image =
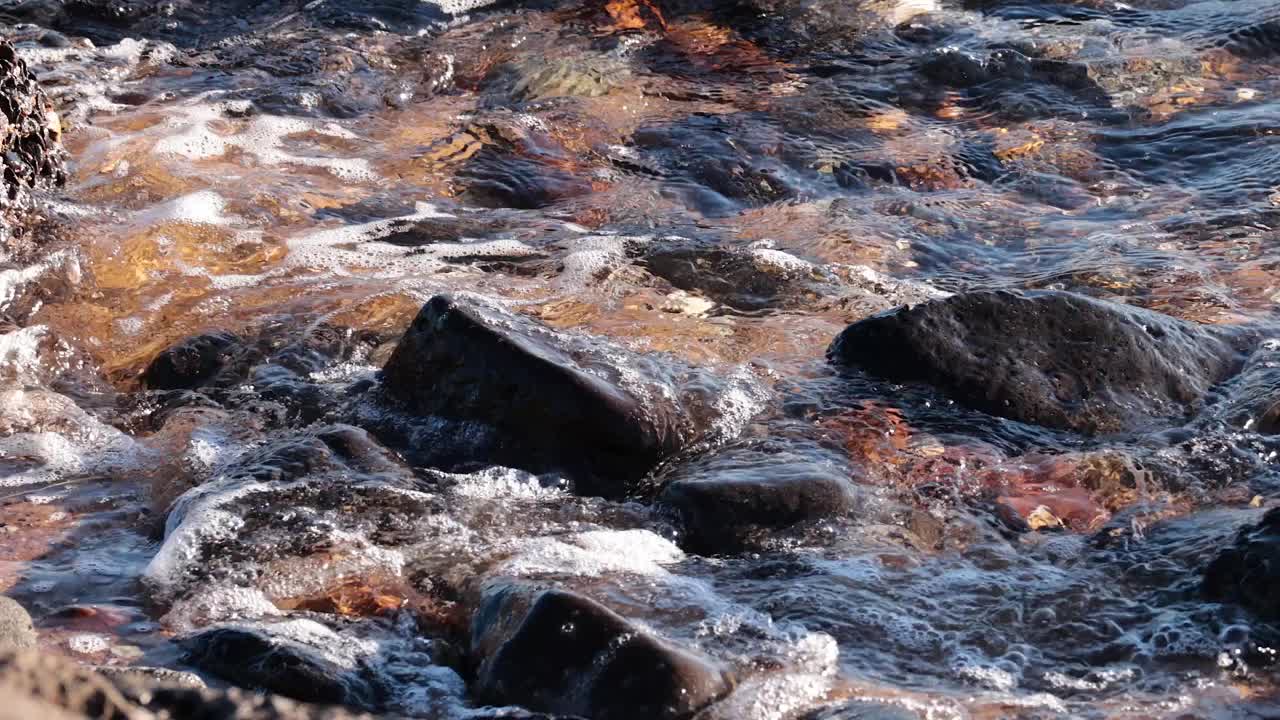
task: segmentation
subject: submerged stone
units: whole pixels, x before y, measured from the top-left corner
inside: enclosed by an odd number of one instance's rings
[[[1240,530],[1232,546],[1220,552],[1206,568],[1201,589],[1205,596],[1215,600],[1239,603],[1268,620],[1280,620],[1280,509],[1271,509],[1259,521]]]
[[[769,309],[810,308],[828,298],[839,296],[842,290],[835,276],[818,266],[783,252],[766,248],[735,248],[676,238],[665,238],[661,241],[635,243],[629,250],[646,270],[680,290],[699,293],[716,302],[736,310],[753,311]]]
[[[151,361],[142,374],[142,382],[147,388],[163,390],[192,389],[200,387],[215,380],[221,370],[230,362],[233,355],[242,345],[239,337],[226,331],[216,331],[189,337],[165,349]]]
[[[853,508],[856,498],[847,470],[832,463],[819,463],[787,453],[760,452],[758,448],[737,448],[723,451],[709,458],[692,462],[676,470],[675,475],[658,498],[658,504],[674,516],[683,533],[682,544],[686,549],[703,554],[732,553],[749,546],[760,536],[769,536],[775,531],[844,514]]]
[[[532,320],[484,304],[441,295],[430,300],[410,326],[382,370],[386,391],[413,413],[484,426],[496,436],[475,459],[538,472],[562,472],[571,478],[580,494],[622,496],[663,459],[716,431],[723,414],[718,404],[724,391],[710,376],[590,338],[556,332]]]
[[[851,324],[831,345],[827,354],[831,362],[856,367],[892,381],[928,383],[967,406],[1001,417],[1048,427],[1093,434],[1137,430],[1184,420],[1202,405],[1211,387],[1239,372],[1250,333],[1240,328],[1203,326],[1153,312],[1063,292],[977,291],[911,307],[901,307]]]
[[[474,691],[481,700],[498,704],[517,704],[541,711],[585,716],[598,720],[672,720],[689,717],[729,693],[733,679],[713,661],[659,639],[591,599],[560,589],[544,590],[513,584],[491,587],[484,596],[472,624],[472,647],[477,669]]]

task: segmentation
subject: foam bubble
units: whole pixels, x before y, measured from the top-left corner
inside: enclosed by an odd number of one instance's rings
[[[140,458],[139,449],[131,438],[98,420],[81,409],[70,399],[48,390],[14,388],[0,392],[0,458],[8,457],[38,461],[38,467],[0,477],[0,486],[14,486],[53,481],[92,469],[109,473],[121,473],[135,468]]]
[[[228,586],[217,586],[204,589],[199,593],[175,602],[162,621],[167,627],[179,632],[187,632],[212,623],[241,619],[254,619],[281,615],[281,611],[259,589]]]
[[[439,8],[443,12],[449,15],[461,15],[496,3],[498,0],[425,0]]]
[[[93,634],[83,634],[70,637],[67,641],[67,645],[72,652],[89,655],[105,652],[110,646],[110,640],[105,636]]]
[[[221,196],[212,191],[200,191],[179,197],[149,209],[139,214],[138,221],[150,224],[170,221],[214,225],[229,225],[233,219],[225,214],[226,202]]]
[[[225,103],[220,105],[202,102],[183,108],[174,108],[174,116],[166,123],[175,131],[155,143],[155,153],[197,160],[220,157],[233,147],[267,165],[290,165],[322,168],[339,178],[351,181],[367,181],[375,179],[376,175],[367,159],[357,157],[343,158],[314,155],[300,155],[286,151],[283,146],[286,138],[309,133],[346,140],[356,139],[356,135],[333,122],[322,123],[300,118],[260,115],[241,125],[232,133],[219,132],[215,125],[227,123],[223,118],[225,111],[236,109]]]
[[[648,530],[629,530],[617,531],[604,530],[581,533],[564,539],[546,537],[536,538],[521,545],[516,555],[503,564],[502,572],[517,576],[547,574],[590,576],[619,573],[664,577],[669,574],[664,565],[680,561],[684,556],[683,552],[670,541]]]

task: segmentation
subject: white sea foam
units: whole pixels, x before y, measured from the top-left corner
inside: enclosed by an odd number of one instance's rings
[[[338,158],[322,155],[300,155],[284,149],[285,139],[307,133],[345,140],[356,138],[351,132],[332,122],[322,123],[300,118],[290,118],[261,114],[247,121],[230,121],[223,117],[229,105],[200,102],[177,110],[167,123],[171,130],[170,134],[156,142],[154,149],[157,154],[199,160],[220,157],[234,148],[250,156],[263,165],[289,165],[322,168],[339,178],[352,181],[367,181],[375,179],[376,175],[367,159],[358,157]],[[224,126],[232,126],[231,130],[224,130]]]
[[[137,220],[146,224],[153,224],[163,222],[181,222],[214,225],[229,225],[235,219],[225,214],[226,202],[218,193],[211,191],[200,191],[179,197],[148,209],[138,215]]]
[[[603,530],[582,533],[561,538],[553,537],[536,538],[520,543],[517,553],[502,565],[501,571],[506,574],[521,576],[548,574],[586,576],[598,576],[615,573],[624,573],[649,576],[666,576],[670,573],[663,566],[683,559],[684,553],[668,540],[648,530],[631,530],[615,531]]]

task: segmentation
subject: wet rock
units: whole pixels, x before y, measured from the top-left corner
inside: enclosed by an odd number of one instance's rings
[[[1216,600],[1239,603],[1268,620],[1280,620],[1280,509],[1272,509],[1265,514],[1259,522],[1241,529],[1233,545],[1217,555],[1206,568],[1201,588],[1206,597]]]
[[[376,705],[377,690],[370,683],[349,668],[344,668],[297,643],[268,635],[255,629],[223,626],[182,639],[181,644],[186,652],[185,662],[245,688],[260,689],[307,702],[345,705],[368,708]]]
[[[827,352],[831,362],[856,367],[892,381],[929,383],[964,405],[998,416],[1048,427],[1091,433],[1108,433],[1141,429],[1184,419],[1202,404],[1211,387],[1239,372],[1243,361],[1241,351],[1249,342],[1250,332],[1246,329],[1203,326],[1151,312],[1062,292],[981,291],[889,311],[855,323],[838,336]]]
[[[212,690],[141,677],[125,672],[106,675],[53,654],[27,651],[23,652],[0,652],[0,693],[5,699],[0,715],[4,720],[63,720],[93,718],[116,720],[147,720],[158,717],[183,718],[187,720],[371,720],[370,716],[338,709],[304,705],[276,696],[247,692],[238,689]]]
[[[147,388],[165,390],[192,389],[200,387],[214,380],[241,346],[240,337],[222,330],[189,337],[164,350],[152,360],[142,374],[142,382]]]
[[[524,585],[501,585],[488,589],[473,620],[472,647],[478,667],[474,690],[483,701],[498,704],[517,704],[541,711],[585,716],[598,720],[653,720],[686,718],[726,695],[732,689],[731,677],[710,660],[660,640],[610,610],[585,597],[557,589],[539,591]]]
[[[496,74],[495,83],[506,88],[507,94],[519,101],[533,101],[559,97],[598,97],[608,94],[613,88],[621,86],[631,77],[630,66],[619,58],[605,55],[567,58],[547,58],[539,56],[534,62],[520,62],[507,64]]]
[[[462,436],[493,435],[477,459],[533,471],[566,473],[582,494],[617,496],[630,491],[660,460],[719,430],[721,389],[709,375],[677,367],[674,360],[639,355],[587,337],[558,333],[528,319],[479,302],[441,295],[426,303],[383,368],[385,390],[412,412],[463,423]]]
[[[66,176],[65,153],[60,145],[61,127],[56,113],[33,75],[8,42],[0,40],[0,156],[3,162],[4,191],[0,196],[0,208],[19,199],[27,189],[52,186],[63,182]]]
[[[844,514],[854,507],[855,497],[848,468],[836,463],[820,463],[777,448],[744,447],[729,449],[680,467],[658,498],[658,505],[674,515],[683,532],[682,544],[686,549],[703,554],[735,552],[753,544],[758,537],[770,531]]]
[[[0,596],[0,651],[18,650],[35,647],[37,638],[31,616],[22,605],[8,597]]]
[[[820,267],[783,252],[767,248],[734,248],[678,238],[666,238],[658,241],[635,242],[627,249],[641,266],[680,290],[698,293],[716,302],[734,309],[748,312],[774,308],[810,308],[824,298],[839,295],[841,290],[834,276]]]
[[[647,175],[659,175],[670,182],[669,191],[682,197],[688,206],[708,215],[721,216],[738,213],[745,207],[758,207],[792,198],[799,194],[798,175],[807,171],[794,168],[796,160],[807,165],[810,159],[794,157],[785,137],[775,129],[759,122],[758,118],[745,114],[729,117],[695,115],[679,123],[642,127],[633,134],[632,142],[641,155],[638,159],[633,152],[613,159],[616,165]]]
[[[206,602],[207,588],[235,586],[259,608],[271,602],[322,595],[330,586],[355,577],[397,576],[404,558],[394,549],[422,538],[422,520],[441,511],[435,498],[414,490],[418,481],[399,459],[355,427],[337,425],[291,433],[244,454],[213,479],[182,494],[169,510],[162,544],[143,575],[151,595],[175,605],[167,621],[174,627],[187,628],[225,619],[226,603]]]
[[[1262,343],[1260,348],[1250,356],[1240,374],[1222,389],[1223,401],[1211,409],[1206,418],[1211,421],[1221,421],[1235,427],[1267,435],[1280,434],[1280,342],[1270,340]]]

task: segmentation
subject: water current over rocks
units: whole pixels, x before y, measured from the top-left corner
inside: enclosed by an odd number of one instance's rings
[[[1280,716],[1280,229],[1280,5],[1273,0],[860,0],[371,0],[0,0],[0,600],[0,718],[795,720],[1051,718],[1232,720]]]

